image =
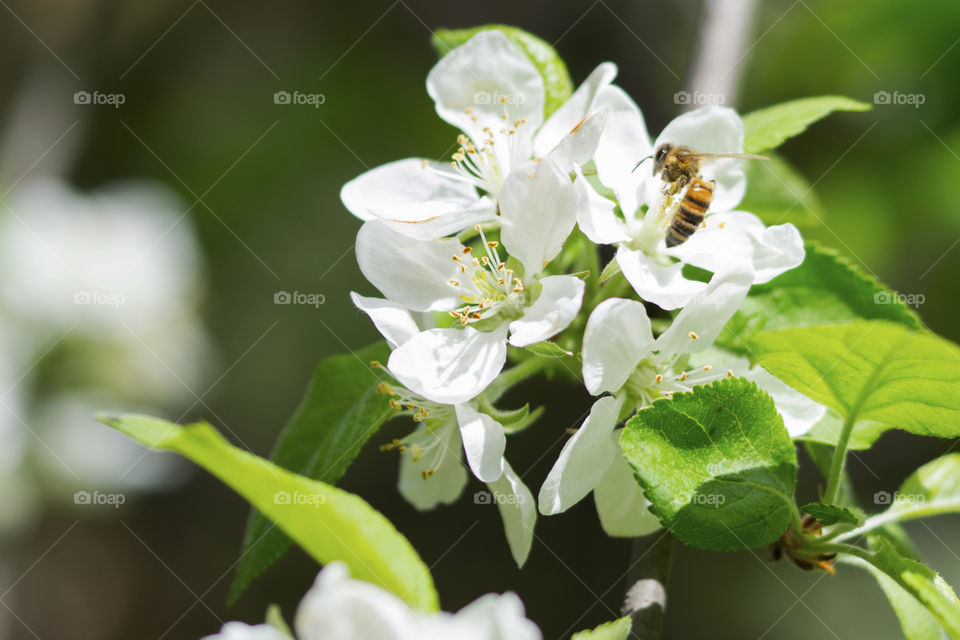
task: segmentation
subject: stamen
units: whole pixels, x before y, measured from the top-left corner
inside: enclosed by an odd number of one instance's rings
[[[699,340],[699,335],[692,331],[691,330],[688,334],[691,339],[695,340]]]

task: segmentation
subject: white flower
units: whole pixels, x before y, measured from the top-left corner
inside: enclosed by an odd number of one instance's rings
[[[346,567],[340,563],[332,563],[324,568],[302,600],[295,615],[294,628],[298,640],[540,640],[542,636],[536,625],[525,616],[522,601],[513,593],[484,595],[454,614],[447,613],[423,614],[412,610],[395,595],[375,585],[351,578]],[[291,640],[282,631],[268,625],[251,625],[230,621],[217,635],[209,636],[204,640]]]
[[[357,234],[356,253],[361,272],[393,303],[413,311],[446,311],[458,319],[458,326],[417,331],[398,342],[389,360],[389,370],[405,387],[434,402],[449,404],[464,403],[482,392],[499,373],[505,363],[507,336],[512,346],[523,347],[551,338],[567,327],[579,311],[584,290],[583,280],[566,274],[535,278],[557,254],[575,225],[583,182],[573,183],[553,159],[527,163],[510,174],[503,187],[500,200],[502,224],[500,242],[488,241],[481,230],[479,255],[453,238],[418,240],[407,237],[380,220],[366,222]],[[500,253],[500,244],[518,264],[514,269]]]
[[[481,32],[440,60],[428,75],[427,89],[441,118],[461,131],[451,165],[418,158],[400,160],[370,170],[344,185],[340,196],[347,209],[364,221],[378,219],[404,235],[424,240],[446,236],[497,217],[497,205],[509,175],[534,157],[548,157],[569,174],[575,164],[585,164],[595,150],[606,116],[605,109],[591,111],[597,91],[611,82],[617,71],[612,63],[601,64],[561,107],[544,122],[544,86],[540,73],[525,54],[502,33],[494,30]]]
[[[678,314],[668,329],[654,340],[643,302],[612,297],[599,304],[588,319],[583,340],[583,379],[588,390],[592,395],[611,394],[596,401],[587,419],[564,446],[539,493],[539,509],[545,516],[563,512],[593,491],[601,524],[610,536],[639,536],[659,528],[659,523],[647,509],[647,503],[619,449],[616,428],[625,411],[647,407],[656,399],[689,389],[726,374],[710,366],[689,370],[684,367],[684,357],[709,348],[744,299],[753,279],[753,273],[747,269],[716,274],[704,291]]]
[[[459,498],[467,481],[467,475],[461,461],[465,451],[468,465],[476,478],[486,483],[499,508],[509,546],[517,564],[522,565],[528,556],[532,543],[536,512],[532,494],[504,458],[506,440],[503,426],[489,415],[480,411],[471,402],[445,403],[429,400],[408,389],[383,382],[378,386],[378,392],[391,395],[390,405],[401,415],[410,415],[419,427],[408,436],[381,447],[385,450],[396,449],[402,454],[398,487],[401,494],[411,504],[421,510],[431,509],[440,504],[450,504]],[[394,350],[422,335],[410,313],[398,305],[385,300],[365,297],[352,293],[351,297],[357,307],[367,313]],[[388,372],[397,377],[392,365],[388,365]]]
[[[680,308],[705,290],[706,284],[686,278],[682,273],[683,265],[690,264],[713,272],[749,267],[754,273],[754,283],[762,283],[800,264],[804,257],[802,238],[792,223],[767,227],[754,215],[743,211],[733,211],[745,193],[746,183],[741,160],[729,158],[706,160],[702,168],[703,179],[717,182],[713,198],[702,228],[683,244],[670,248],[665,245],[665,232],[682,192],[673,198],[664,196],[662,178],[652,176],[651,162],[636,168],[637,162],[665,143],[688,146],[701,153],[743,153],[743,122],[732,109],[714,106],[706,107],[681,115],[668,124],[654,142],[650,141],[641,111],[619,87],[607,86],[598,93],[596,105],[607,106],[609,115],[594,157],[599,180],[614,192],[624,218],[614,214],[614,203],[593,192],[588,194],[591,207],[581,209],[580,227],[593,242],[618,245],[617,262],[622,272],[641,298],[666,309]]]

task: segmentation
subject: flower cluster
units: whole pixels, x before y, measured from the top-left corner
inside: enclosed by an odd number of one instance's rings
[[[411,435],[383,446],[401,452],[400,491],[415,508],[426,509],[458,499],[468,478],[461,461],[496,495],[513,558],[521,565],[530,551],[536,514],[559,514],[593,491],[602,526],[612,536],[638,536],[660,527],[617,447],[618,423],[657,400],[726,375],[749,376],[772,395],[793,434],[807,430],[825,411],[764,372],[712,345],[754,284],[766,282],[804,261],[803,241],[793,224],[766,227],[755,215],[735,209],[747,190],[741,159],[726,157],[704,161],[701,176],[715,187],[703,225],[686,243],[668,248],[665,235],[683,194],[666,191],[663,178],[635,165],[663,144],[682,145],[707,154],[742,154],[744,125],[733,109],[711,106],[678,116],[652,141],[637,105],[614,82],[616,66],[601,63],[561,106],[545,117],[545,87],[540,73],[524,52],[499,31],[483,31],[441,59],[428,76],[426,87],[440,117],[459,131],[449,164],[418,158],[400,160],[366,172],[344,186],[341,196],[346,207],[363,222],[355,248],[362,273],[384,298],[352,295],[354,304],[368,315],[393,350],[384,366],[395,382],[380,385],[397,412],[411,416],[418,426]],[[504,411],[493,406],[507,387],[542,368],[568,369],[579,358],[577,377],[597,400],[583,424],[566,443],[534,502],[532,493],[505,459],[506,435],[526,427],[538,413]],[[599,279],[599,255],[615,256]],[[647,305],[659,307],[656,336]],[[666,327],[667,311],[680,310]],[[688,265],[709,277],[692,277]]]

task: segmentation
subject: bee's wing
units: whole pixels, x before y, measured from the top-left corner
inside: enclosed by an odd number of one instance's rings
[[[720,153],[716,154],[710,153],[688,152],[688,155],[697,157],[703,159],[734,158],[740,159],[763,160],[769,160],[769,158],[764,156],[751,154],[729,153]]]

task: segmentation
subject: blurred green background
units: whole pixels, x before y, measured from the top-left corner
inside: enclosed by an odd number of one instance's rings
[[[73,120],[81,120],[64,144],[30,171],[42,174],[63,150],[59,172],[82,190],[127,177],[152,177],[178,190],[188,205],[187,221],[197,229],[206,264],[203,315],[218,352],[208,382],[195,390],[212,411],[196,406],[189,415],[228,427],[254,451],[266,455],[320,359],[376,340],[374,327],[349,304],[348,291],[374,292],[357,269],[352,249],[359,223],[339,204],[340,185],[369,167],[406,156],[440,157],[452,144],[456,133],[436,117],[423,84],[435,58],[429,44],[430,29],[496,22],[516,24],[555,44],[578,84],[599,61],[612,60],[621,67],[618,82],[636,99],[653,134],[679,112],[672,95],[683,88],[702,10],[700,1],[474,2],[382,1],[293,3],[42,0],[5,4],[0,13],[0,112],[12,121],[17,96],[37,77],[49,84],[52,104],[40,106],[26,129],[13,132],[47,149]],[[931,329],[955,341],[960,231],[956,189],[960,172],[960,5],[955,1],[840,3],[823,0],[769,0],[760,4],[751,29],[738,108],[745,111],[798,97],[836,93],[871,102],[876,91],[924,95],[923,105],[877,105],[869,113],[833,115],[784,147],[781,153],[814,185],[824,211],[804,233],[839,249],[902,293],[924,295],[920,312]],[[195,472],[177,489],[132,500],[117,510],[81,511],[51,502],[27,531],[4,541],[0,585],[7,638],[196,638],[219,629],[221,620],[259,621],[269,602],[278,602],[289,617],[318,567],[296,550],[231,608],[224,605],[248,509],[241,499],[203,473]],[[342,485],[364,497],[396,523],[432,567],[445,608],[453,611],[486,591],[516,590],[549,639],[614,618],[622,602],[631,544],[604,538],[589,499],[563,516],[539,520],[532,558],[521,572],[511,563],[496,510],[472,502],[473,484],[457,505],[419,515],[395,491],[397,459],[375,446],[408,428],[389,423],[350,469]],[[850,567],[823,579],[757,553],[712,554],[680,549],[671,579],[665,638],[900,638],[895,618],[872,578]],[[583,389],[530,385],[516,394],[549,404],[544,419],[511,442],[511,463],[536,491],[560,448],[542,449],[577,422],[590,401]],[[889,433],[872,450],[850,459],[861,500],[871,505],[874,491],[893,491],[916,465],[942,454],[955,443]],[[910,526],[923,556],[955,586],[960,584],[959,523],[949,518]],[[122,92],[124,105],[74,107],[71,96],[76,90]],[[276,290],[323,293],[327,302],[319,308],[272,304]],[[280,90],[324,94],[323,105],[275,105],[272,94]],[[818,477],[805,457],[801,474],[803,496],[813,498]],[[76,423],[76,430],[104,429],[92,421]],[[190,404],[168,407],[172,419]]]

